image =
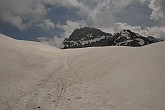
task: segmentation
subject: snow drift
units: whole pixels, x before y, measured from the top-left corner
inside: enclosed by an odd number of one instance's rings
[[[1,34],[0,37],[0,110],[30,110],[34,109],[49,110],[97,110],[95,109],[102,110],[164,110],[165,106],[165,51],[164,52],[165,42],[161,42],[142,47],[133,47],[135,48],[127,47],[98,47],[79,49],[72,49],[62,50],[40,43],[27,41],[15,40]]]

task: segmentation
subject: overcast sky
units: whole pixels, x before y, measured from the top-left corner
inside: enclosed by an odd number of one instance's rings
[[[55,41],[57,37],[63,38],[67,37],[71,34],[74,29],[86,26],[94,27],[102,29],[103,31],[112,33],[117,32],[124,28],[134,31],[146,36],[150,35],[165,38],[165,0],[0,0],[0,33],[10,36],[17,39],[36,40],[38,39],[41,40],[51,39],[51,43]]]

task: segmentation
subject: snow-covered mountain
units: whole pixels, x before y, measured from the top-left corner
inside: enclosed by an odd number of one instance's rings
[[[0,34],[0,110],[164,110],[165,106],[165,67],[164,69],[165,61],[165,42],[160,42],[138,48],[134,48],[117,46],[100,47],[69,49],[60,49],[44,44],[30,41],[16,40]]]
[[[66,49],[67,48],[79,48],[86,47],[103,46],[131,46],[133,47],[142,46],[157,42],[162,41],[161,39],[158,39],[151,36],[147,37],[144,37],[137,33],[135,33],[129,30],[123,30],[118,33],[116,33],[113,35],[109,33],[102,32],[101,30],[94,28],[85,27],[83,28],[77,29],[73,31],[73,32],[69,37],[64,40],[62,44],[62,48]]]
[[[116,33],[111,37],[109,38],[109,42],[108,40],[110,46],[130,46],[135,47],[147,45],[153,43],[154,43],[162,41],[160,38],[155,38],[151,36],[145,37],[137,33],[131,32],[133,31],[123,29],[123,30],[118,33]]]
[[[112,35],[113,34],[103,32],[100,30],[95,28],[89,27],[85,27],[80,29],[75,29],[71,35],[70,34],[69,38],[66,38],[62,44],[63,45],[62,48],[77,48],[86,47],[101,46],[107,46],[108,44],[108,40]]]

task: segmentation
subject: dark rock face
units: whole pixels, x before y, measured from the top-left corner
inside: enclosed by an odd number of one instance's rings
[[[129,30],[122,30],[121,32],[117,33],[114,34],[109,40],[109,45],[112,46],[130,46],[134,47],[143,46],[151,43],[149,41],[147,38],[140,35],[136,33],[132,32]]]
[[[63,44],[63,47],[64,49],[69,48],[80,48],[85,47],[100,46],[106,46],[110,44],[108,44],[108,40],[112,35],[113,34],[102,32],[101,30],[94,28],[85,27],[83,28],[74,30],[72,34],[68,37],[70,38],[66,38],[62,44]]]
[[[151,42],[149,43],[154,43],[163,41],[163,39],[159,38],[155,38],[151,36],[148,36],[147,39]]]
[[[85,27],[83,28],[77,29],[73,31],[73,32],[69,37],[64,40],[62,44],[64,49],[71,48],[81,48],[86,47],[103,46],[130,46],[135,47],[147,45],[153,43],[163,41],[160,39],[158,39],[151,36],[148,36],[147,38],[140,35],[136,33],[132,32],[129,30],[123,30],[120,32],[113,35],[109,33],[102,32],[101,30],[95,28]]]

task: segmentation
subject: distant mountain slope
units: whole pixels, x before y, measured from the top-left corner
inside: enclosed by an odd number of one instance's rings
[[[151,36],[147,37],[147,38],[142,36],[137,33],[132,32],[129,30],[123,30],[120,32],[113,35],[109,33],[102,32],[101,30],[94,28],[85,27],[83,28],[82,28],[74,30],[72,34],[67,38],[63,41],[62,46],[63,44],[62,48],[66,49],[67,48],[79,48],[86,47],[103,46],[130,46],[134,47],[147,45],[153,43],[163,41],[160,39],[158,39]]]

